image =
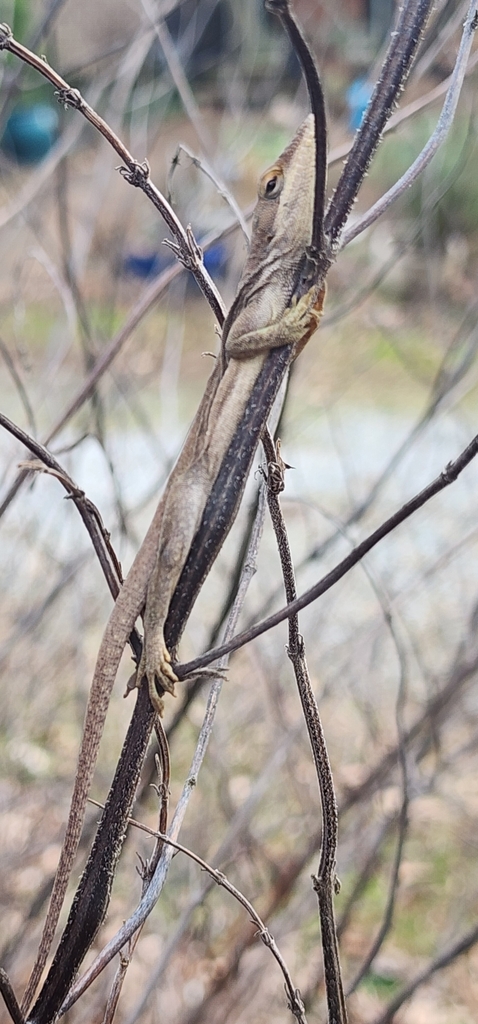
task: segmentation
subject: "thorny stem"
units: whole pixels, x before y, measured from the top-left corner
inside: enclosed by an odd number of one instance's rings
[[[313,886],[318,898],[325,982],[327,998],[329,1024],[347,1024],[347,1014],[342,980],[334,910],[334,895],[337,890],[336,867],[336,856],[338,840],[338,813],[331,768],[317,702],[311,684],[306,659],[303,639],[299,632],[298,614],[289,617],[289,642],[287,653],[292,663],[314,758],[321,798],[322,820],[322,833],[320,863],[317,875],[313,877]],[[281,459],[279,441],[276,448],[267,427],[263,435],[263,444],[267,462],[267,492],[269,508],[279,552],[287,602],[292,602],[296,597],[296,586],[294,570],[286,528],[278,496],[279,492],[284,489],[284,464]]]

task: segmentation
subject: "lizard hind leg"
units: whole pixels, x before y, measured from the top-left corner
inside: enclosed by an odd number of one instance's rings
[[[132,686],[140,687],[144,678],[146,678],[150,700],[154,709],[162,716],[164,707],[163,701],[160,695],[160,689],[176,697],[175,684],[178,680],[171,665],[171,657],[165,643],[162,633],[155,632],[152,636],[148,645],[144,644],[141,659],[132,682]]]
[[[172,595],[180,576],[195,533],[200,520],[209,488],[209,478],[205,468],[207,459],[195,458],[190,466],[181,467],[181,457],[171,477],[164,496],[164,509],[162,526],[154,565],[149,580],[143,617],[145,634],[142,657],[136,673],[136,686],[140,686],[146,676],[150,699],[154,708],[161,714],[162,708],[161,692],[168,692],[175,696],[174,685],[178,680],[171,663],[171,657],[164,638],[164,628]]]

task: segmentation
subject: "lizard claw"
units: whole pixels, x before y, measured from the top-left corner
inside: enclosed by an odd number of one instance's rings
[[[146,640],[141,659],[135,674],[127,684],[127,693],[134,688],[140,688],[143,678],[147,679],[150,701],[156,711],[162,716],[164,708],[163,701],[158,689],[176,696],[175,683],[179,680],[172,667],[170,654],[162,640],[152,646]]]

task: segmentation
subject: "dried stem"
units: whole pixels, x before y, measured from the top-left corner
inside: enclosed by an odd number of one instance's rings
[[[25,1020],[17,1000],[9,978],[6,972],[0,967],[0,992],[13,1024],[25,1024]]]
[[[408,1001],[417,989],[424,984],[437,972],[445,968],[457,958],[470,950],[478,941],[478,926],[474,925],[469,931],[435,958],[430,964],[404,987],[390,1003],[382,1014],[375,1018],[372,1024],[390,1024],[395,1018],[396,1013],[403,1004]]]
[[[322,837],[320,861],[317,875],[313,876],[313,886],[318,898],[325,980],[329,1020],[329,1024],[347,1024],[347,1015],[342,980],[334,911],[334,895],[337,891],[336,858],[338,839],[338,813],[331,768],[318,707],[310,680],[306,659],[303,639],[299,632],[298,614],[289,617],[289,640],[287,654],[292,663],[314,759],[321,798],[322,820]],[[296,587],[294,570],[287,533],[278,495],[284,487],[284,464],[281,458],[279,441],[275,446],[267,427],[262,438],[267,461],[267,484],[268,504],[278,547],[287,601],[291,603],[296,599]]]

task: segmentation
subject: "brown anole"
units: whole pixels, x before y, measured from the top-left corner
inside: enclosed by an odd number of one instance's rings
[[[251,246],[236,296],[223,327],[221,350],[202,401],[179,458],[170,476],[157,512],[158,539],[149,574],[143,618],[145,631],[143,655],[137,671],[138,686],[146,676],[152,705],[160,712],[161,702],[157,687],[173,693],[176,680],[164,639],[164,628],[172,595],[180,576],[210,493],[231,440],[240,428],[248,400],[269,351],[286,345],[291,347],[291,359],[295,357],[318,325],[324,292],[315,285],[296,302],[293,298],[304,254],[311,240],[315,174],[313,116],[309,115],[286,150],[260,180],[258,201],[254,217]]]
[[[160,712],[162,704],[159,689],[174,693],[175,674],[164,640],[163,629],[170,602],[207,502],[231,441],[240,434],[247,404],[271,349],[287,346],[292,361],[316,329],[321,313],[325,291],[322,281],[304,290],[301,280],[305,256],[311,241],[315,184],[315,143],[313,115],[309,115],[277,162],[260,178],[250,249],[236,296],[223,327],[221,348],[201,402],[181,452],[169,478],[151,524],[116,601],[102,638],[90,692],[70,813],[43,939],[54,931],[78,845],[88,795],[112,689],[125,646],[138,617],[143,613],[145,632],[144,653],[136,674],[138,685],[146,675],[152,705]]]

